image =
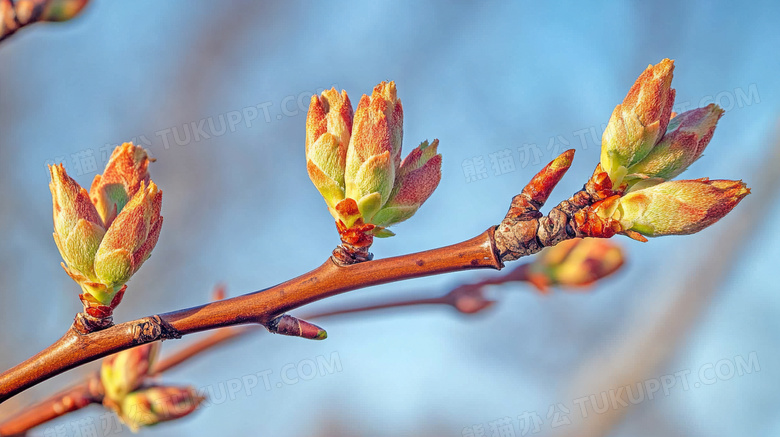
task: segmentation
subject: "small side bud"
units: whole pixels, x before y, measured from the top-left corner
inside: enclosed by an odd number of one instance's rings
[[[617,246],[607,240],[592,238],[565,240],[557,245],[545,249],[528,265],[526,273],[530,282],[545,293],[550,286],[559,286],[576,288],[587,286],[617,271],[624,263],[623,251]]]
[[[629,176],[642,179],[649,178],[659,178],[670,180],[682,173],[694,162],[700,157],[713,136],[717,123],[724,111],[714,103],[704,107],[685,112],[672,119],[663,138],[650,152],[646,157],[628,169]]]
[[[485,295],[484,288],[478,284],[467,284],[458,287],[449,292],[445,297],[451,306],[461,313],[466,314],[475,314],[491,307],[496,303],[494,300],[487,299]]]
[[[162,193],[152,181],[147,188],[143,183],[138,191],[123,209],[105,235],[96,254],[95,261],[95,271],[100,281],[110,287],[120,286],[128,281],[150,255],[158,239],[163,219],[160,214]]]
[[[46,5],[42,13],[41,18],[42,21],[57,22],[66,21],[71,19],[78,15],[88,2],[88,0],[51,0],[46,2]]]
[[[411,217],[432,194],[437,187],[441,179],[442,155],[437,153],[438,140],[434,140],[430,145],[427,140],[411,152],[403,161],[396,176],[395,185],[389,199],[385,204],[370,221],[378,226],[385,227],[401,222]]]
[[[218,301],[223,300],[226,298],[226,286],[223,284],[218,284],[213,290],[211,296],[211,300],[214,302]]]
[[[178,419],[188,415],[195,411],[205,398],[197,393],[194,387],[183,387],[155,386],[131,393],[122,400],[120,418],[133,432],[137,432],[141,427],[151,426],[167,421]]]
[[[266,326],[269,332],[282,335],[300,337],[315,340],[322,340],[327,338],[327,332],[318,326],[304,320],[285,314],[274,319]]]

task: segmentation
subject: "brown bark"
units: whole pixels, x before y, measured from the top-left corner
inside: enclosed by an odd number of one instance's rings
[[[103,397],[103,390],[99,376],[96,372],[84,380],[50,397],[43,401],[25,409],[11,419],[0,425],[0,435],[5,436],[24,435],[28,430],[61,416],[93,404],[101,404]]]
[[[330,258],[318,268],[299,277],[270,288],[245,295],[196,307],[153,316],[116,325],[106,329],[85,335],[71,329],[57,342],[33,357],[0,375],[0,402],[20,392],[67,370],[128,348],[158,340],[178,338],[186,334],[235,325],[254,323],[265,325],[283,313],[314,301],[359,288],[395,281],[467,269],[486,268],[500,269],[502,265],[496,254],[493,244],[493,228],[478,236],[458,244],[409,255],[339,267]]]

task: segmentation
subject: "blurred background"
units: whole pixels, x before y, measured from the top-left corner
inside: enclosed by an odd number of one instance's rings
[[[580,188],[598,161],[601,133],[612,111],[647,64],[674,58],[678,113],[714,102],[727,110],[706,153],[684,176],[743,179],[754,191],[729,217],[695,236],[661,238],[642,244],[620,237],[628,261],[624,269],[587,292],[540,294],[523,285],[495,287],[498,306],[470,318],[446,308],[396,310],[322,320],[330,338],[321,343],[260,333],[204,355],[164,375],[165,382],[196,385],[212,397],[208,405],[189,418],[142,431],[141,435],[438,436],[697,436],[776,435],[780,433],[780,351],[777,347],[780,307],[776,274],[780,240],[770,220],[777,211],[778,154],[780,7],[777,2],[596,2],[541,5],[537,2],[217,2],[157,1],[111,2],[91,1],[80,17],[65,24],[32,26],[0,45],[0,325],[0,368],[7,369],[58,339],[80,307],[77,285],[64,274],[53,238],[46,164],[60,162],[85,187],[101,171],[114,146],[128,140],[147,148],[157,160],[150,168],[154,181],[163,189],[165,226],[153,256],[133,279],[115,319],[126,320],[203,303],[219,282],[234,296],[276,284],[320,265],[339,241],[333,221],[306,174],[304,155],[305,117],[311,95],[331,86],[348,91],[354,104],[382,80],[395,80],[404,105],[405,150],[437,137],[444,159],[442,184],[414,218],[394,228],[397,237],[375,241],[372,251],[379,259],[470,239],[501,220],[511,199],[535,172],[564,149],[576,148],[575,164],[551,197],[555,203]],[[313,304],[306,311],[444,291],[459,284],[497,275],[487,271],[459,273],[364,289]],[[98,435],[130,435],[130,431],[113,427],[100,408],[92,407],[40,427],[31,436],[84,435],[85,423],[96,423]],[[95,369],[87,365],[18,395],[0,408],[0,420]],[[623,405],[610,399],[619,388],[638,382],[644,390],[642,399]],[[192,340],[165,343],[163,353]]]

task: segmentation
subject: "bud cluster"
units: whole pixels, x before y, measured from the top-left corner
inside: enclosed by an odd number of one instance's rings
[[[430,143],[425,141],[402,160],[403,110],[394,82],[383,82],[375,87],[371,96],[363,95],[354,113],[346,91],[339,93],[334,89],[324,91],[321,95],[312,97],[307,119],[306,149],[307,169],[310,178],[324,199],[336,223],[343,241],[354,246],[370,246],[374,236],[387,237],[395,235],[385,228],[410,218],[436,189],[441,177],[441,155],[437,153],[438,139]]]
[[[162,193],[150,179],[147,168],[150,160],[145,150],[130,143],[125,143],[113,152],[103,174],[95,177],[89,193],[68,175],[61,164],[49,167],[51,178],[50,186],[53,202],[54,240],[64,260],[63,266],[68,275],[80,285],[83,291],[81,298],[89,315],[96,318],[109,317],[121,298],[125,288],[125,284],[150,255],[158,239],[163,219],[160,214]]]
[[[531,263],[521,266],[528,281],[538,288],[542,293],[548,291],[550,286],[560,286],[572,288],[586,287],[601,279],[610,275],[617,271],[624,264],[624,255],[621,248],[607,240],[594,238],[575,238],[544,249]]]
[[[665,59],[656,65],[650,65],[639,77],[622,103],[615,108],[602,138],[601,166],[611,180],[618,195],[604,200],[593,208],[599,217],[617,222],[621,231],[634,238],[644,240],[644,236],[674,235],[695,233],[714,223],[731,211],[751,190],[741,181],[699,179],[672,181],[700,157],[711,139],[718,121],[723,114],[723,110],[714,104],[688,111],[678,115],[671,111],[676,91],[671,88],[674,65],[672,60]]]
[[[177,419],[193,412],[204,399],[191,387],[163,386],[146,383],[159,350],[159,341],[122,351],[103,360],[100,375],[104,391],[103,404],[118,414],[121,420],[134,432],[138,431],[141,427],[154,425],[166,421]]]

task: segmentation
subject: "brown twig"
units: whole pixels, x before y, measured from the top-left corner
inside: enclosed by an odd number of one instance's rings
[[[0,436],[20,435],[31,429],[69,413],[74,412],[93,404],[101,404],[103,400],[103,393],[99,373],[95,372],[83,380],[62,391],[55,394],[23,410],[0,424]],[[218,329],[206,336],[174,352],[159,360],[154,366],[149,375],[155,377],[197,356],[218,346],[222,346],[249,334],[258,332],[265,331],[261,326],[253,325]],[[359,307],[351,307],[313,314],[308,318],[324,317],[370,311],[382,308],[403,307],[414,305],[413,301],[422,301],[427,299],[420,299],[411,301],[404,301]]]
[[[62,416],[79,410],[93,404],[97,405],[103,403],[103,392],[98,371],[81,381],[29,407],[0,424],[0,436],[9,436],[20,435],[36,427]],[[265,331],[261,326],[243,326],[228,328],[218,329],[209,335],[180,349],[157,362],[150,374],[151,377],[157,376],[217,346],[221,346],[252,333]],[[395,307],[403,307],[417,304],[413,302],[438,299],[420,299],[412,301],[405,301],[360,307],[351,307],[343,309],[338,309],[309,316],[310,318],[321,317],[327,317]]]
[[[331,258],[313,271],[273,287],[230,299],[123,323],[97,332],[81,334],[72,328],[58,341],[33,357],[0,375],[0,403],[28,388],[70,369],[120,351],[154,341],[178,338],[187,334],[231,326],[254,323],[264,325],[288,311],[315,301],[352,290],[390,282],[469,269],[492,268],[501,270],[504,261],[536,253],[546,246],[556,244],[564,239],[585,236],[604,236],[601,228],[592,226],[591,222],[577,220],[576,213],[601,198],[595,195],[603,184],[605,174],[597,170],[583,191],[557,206],[544,218],[538,211],[571,163],[574,151],[570,149],[539,172],[519,196],[515,196],[508,215],[497,229],[492,227],[477,237],[454,245],[397,257],[345,266],[337,265]]]
[[[472,284],[461,286],[442,296],[423,298],[402,299],[364,305],[352,306],[312,313],[304,316],[303,319],[316,319],[381,310],[403,308],[414,306],[441,305],[454,306],[457,310],[456,300],[452,298],[453,294],[465,287],[473,289],[475,293],[485,285],[496,285],[518,280],[515,276],[504,275],[505,280],[497,279],[491,279]],[[217,346],[223,345],[251,333],[265,331],[261,326],[243,326],[215,330],[212,334],[174,352],[159,360],[152,370],[152,375],[158,375],[189,360],[194,357]]]
[[[92,404],[101,404],[103,400],[103,393],[97,372],[73,386],[25,409],[5,422],[0,424],[0,436],[20,434],[63,415],[76,411]],[[436,297],[393,300],[376,304],[352,306],[314,313],[304,317],[308,319],[324,318],[343,315],[414,306],[437,305],[456,306],[453,297],[458,291],[467,288],[475,292],[486,285],[496,285],[519,280],[511,271],[508,275],[458,287],[444,295]],[[157,362],[149,375],[155,377],[215,347],[224,345],[252,333],[266,331],[260,326],[242,326],[237,327],[218,329],[206,336],[168,355]]]
[[[255,323],[264,325],[276,317],[288,311],[314,301],[359,288],[400,280],[467,269],[484,268],[499,269],[502,265],[494,251],[491,229],[477,237],[455,245],[419,253],[342,267],[329,260],[313,271],[274,287],[245,295],[188,309],[152,316],[121,324],[83,336],[71,328],[60,340],[37,355],[0,375],[0,402],[22,391],[67,370],[128,348],[154,341],[176,338],[191,333],[235,325]]]
[[[76,411],[92,404],[102,404],[103,394],[99,373],[95,372],[84,380],[29,407],[0,424],[0,435],[4,436],[20,434],[63,415]],[[427,298],[399,299],[376,304],[352,306],[308,314],[305,318],[312,319],[414,306],[433,305],[444,305],[458,307],[457,297],[464,297],[460,290],[469,289],[471,293],[478,293],[486,285],[496,285],[521,280],[517,275],[518,268],[498,278],[493,278],[475,283],[462,285],[442,296]],[[158,360],[150,373],[150,377],[155,377],[215,347],[224,345],[252,333],[265,331],[261,326],[254,325],[217,329],[210,334]]]
[[[159,360],[152,370],[152,375],[159,375],[187,361],[192,358],[217,346],[224,345],[248,334],[267,331],[261,326],[254,325],[219,329],[201,339],[174,352]],[[433,298],[424,298],[390,301],[382,303],[341,308],[309,314],[302,318],[306,319],[313,319],[367,312],[378,310],[422,305],[439,304],[450,305],[450,301],[442,296]]]
[[[355,305],[316,312],[303,316],[306,320],[392,309],[406,308],[416,306],[450,306],[463,314],[472,314],[487,309],[495,303],[484,296],[485,286],[506,284],[511,282],[532,281],[528,274],[529,267],[534,263],[524,263],[501,275],[486,278],[476,282],[459,285],[444,294],[431,297],[422,297],[393,299],[378,303]],[[254,325],[218,329],[207,335],[157,361],[150,373],[151,377],[159,376],[166,371],[218,346],[224,345],[252,333],[263,330],[261,326]],[[63,403],[63,394],[57,394],[38,403],[0,424],[0,436],[12,432],[16,433],[26,431],[62,415],[72,412],[89,405],[89,403],[78,404],[72,409],[53,409],[52,405]],[[89,380],[99,380],[97,373],[64,392],[67,397],[69,392],[80,392],[86,390]],[[217,286],[212,300],[221,300],[225,298],[225,290],[223,286]],[[102,400],[102,393],[90,398],[91,403],[100,404]],[[424,292],[416,295],[424,296]]]
[[[95,373],[76,384],[36,404],[26,408],[10,419],[0,424],[0,435],[7,436],[24,435],[24,433],[35,427],[64,415],[81,409],[93,404],[101,404],[103,397],[103,389],[100,381],[99,374]]]

